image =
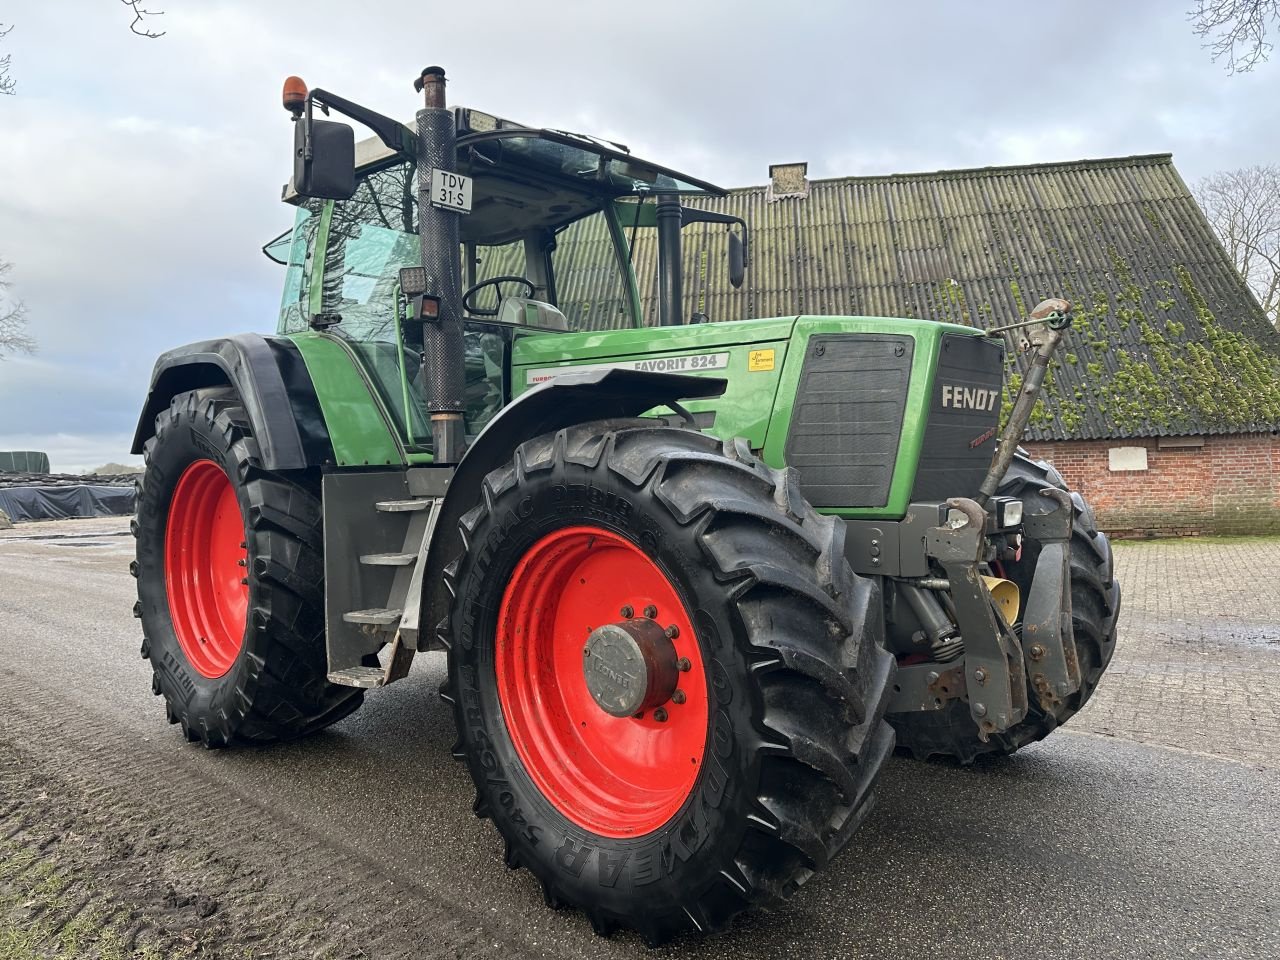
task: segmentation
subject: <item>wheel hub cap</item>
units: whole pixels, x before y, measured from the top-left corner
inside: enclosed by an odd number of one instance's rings
[[[588,691],[601,709],[615,717],[629,717],[667,702],[676,688],[679,674],[675,646],[662,626],[649,618],[602,625],[590,634],[583,652],[583,668]]]

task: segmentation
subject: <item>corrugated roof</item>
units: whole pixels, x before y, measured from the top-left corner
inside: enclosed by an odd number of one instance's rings
[[[1280,340],[1220,246],[1167,154],[1060,163],[811,181],[807,196],[770,201],[766,186],[736,189],[726,198],[685,201],[742,217],[751,227],[750,265],[744,287],[734,291],[727,280],[727,244],[725,228],[696,223],[684,230],[686,313],[704,312],[714,321],[796,314],[917,317],[985,326],[1014,321],[1047,296],[1065,296],[1077,304],[1077,319],[1032,429],[1036,439],[1125,437],[1271,430],[1280,425]],[[638,230],[634,253],[647,322],[657,323],[656,231]]]

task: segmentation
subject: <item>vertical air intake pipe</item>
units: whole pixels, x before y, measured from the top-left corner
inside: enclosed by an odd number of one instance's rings
[[[674,194],[663,194],[658,197],[656,208],[656,220],[658,240],[659,278],[659,323],[663,326],[683,325],[682,306],[683,297],[682,284],[682,218],[679,197]]]
[[[428,294],[439,299],[438,317],[423,324],[428,409],[431,420],[434,457],[436,464],[454,464],[460,461],[465,443],[464,422],[464,359],[458,213],[431,205],[431,178],[433,169],[456,173],[456,133],[454,115],[446,108],[445,71],[439,66],[427,67],[415,85],[424,95],[425,107],[417,113],[418,149],[417,155],[419,238]]]

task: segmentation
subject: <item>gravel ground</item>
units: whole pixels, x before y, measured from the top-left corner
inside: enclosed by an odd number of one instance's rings
[[[316,738],[268,749],[207,752],[182,740],[153,696],[133,619],[127,520],[23,524],[0,539],[0,958],[61,957],[653,957],[632,935],[598,940],[578,913],[548,911],[528,873],[504,870],[497,834],[470,814],[470,781],[448,755],[452,722],[435,692],[444,667],[440,655],[422,656],[408,679],[371,695],[360,712]],[[967,769],[893,759],[883,777],[878,805],[851,849],[779,914],[749,914],[722,938],[665,947],[658,956],[867,958],[1267,958],[1280,957],[1280,613],[1271,611],[1280,540],[1126,544],[1117,553],[1125,601],[1119,652],[1092,703],[1064,730],[1009,759]]]

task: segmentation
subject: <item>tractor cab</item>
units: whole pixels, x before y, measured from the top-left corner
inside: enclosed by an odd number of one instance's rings
[[[467,194],[442,197],[468,209],[458,218],[464,319],[466,434],[473,437],[510,398],[510,350],[516,338],[565,332],[628,329],[642,326],[640,292],[630,258],[637,227],[656,225],[657,198],[725,193],[718,187],[632,156],[626,147],[556,130],[529,128],[465,108],[454,109],[457,132],[457,172]],[[277,332],[341,338],[377,389],[409,452],[428,452],[431,434],[423,380],[423,327],[410,321],[399,271],[420,263],[416,158],[372,138],[356,145],[356,188],[348,200],[302,197],[290,184],[283,199],[297,207],[293,228],[266,245],[263,253],[286,268]]]

